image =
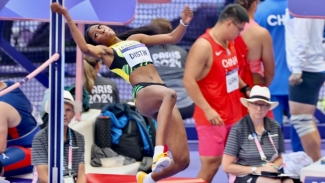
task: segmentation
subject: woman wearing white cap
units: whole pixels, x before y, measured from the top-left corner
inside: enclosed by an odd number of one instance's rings
[[[266,87],[254,86],[251,91],[249,99],[243,98],[240,99],[241,103],[247,108],[249,114],[244,117],[235,125],[231,129],[227,142],[222,161],[223,170],[228,173],[236,176],[235,183],[244,183],[248,182],[253,183],[262,183],[266,182],[271,183],[289,183],[294,182],[289,178],[286,179],[278,177],[280,173],[283,161],[281,154],[285,152],[283,135],[280,127],[278,123],[272,119],[266,117],[267,112],[275,108],[278,104],[278,102],[270,102],[270,90]]]

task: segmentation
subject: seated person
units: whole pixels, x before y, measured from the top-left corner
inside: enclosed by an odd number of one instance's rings
[[[84,137],[79,133],[69,128],[68,126],[71,121],[74,117],[76,112],[80,112],[82,108],[81,103],[75,102],[70,92],[64,91],[63,96],[64,94],[64,171],[64,176],[68,176],[70,172],[73,177],[77,177],[77,183],[86,183],[86,179],[84,161]],[[46,127],[38,132],[35,136],[33,140],[32,147],[32,163],[36,168],[38,175],[38,181],[36,182],[47,183],[48,181],[48,127]],[[72,168],[73,169],[69,170],[68,166],[69,156],[73,157],[72,158]],[[45,106],[45,110],[48,114],[49,110],[49,101],[47,101]],[[69,144],[71,143],[73,147],[79,147],[77,148],[72,148],[72,154],[69,154]]]
[[[18,88],[0,97],[0,152],[1,156],[0,161],[0,175],[7,177],[24,174],[31,173],[34,167],[31,164],[31,147],[34,136],[39,130],[39,127],[36,120],[32,115],[33,107],[31,103],[22,91]],[[0,81],[0,91],[5,89],[9,87],[14,84],[14,82],[8,81]]]
[[[100,74],[100,69],[102,65],[102,60],[87,56],[84,56],[84,61],[83,59],[84,65],[84,76],[83,83],[86,90],[88,91],[89,95],[89,100],[90,108],[93,109],[101,109],[105,106],[111,103],[120,103],[119,91],[116,83],[112,80],[108,78],[102,77]]]
[[[150,53],[153,61],[160,76],[164,83],[170,88],[176,91],[177,95],[177,99],[176,104],[183,119],[192,118],[195,109],[195,105],[189,96],[183,84],[183,80],[184,70],[187,54],[186,50],[176,45],[168,44],[163,46],[156,46],[148,47]],[[165,34],[172,32],[173,28],[171,24],[167,19],[162,18],[158,18],[151,21],[151,25],[155,26],[160,29],[160,33]]]
[[[246,182],[255,183],[289,183],[294,182],[289,178],[284,179],[282,178],[273,178],[261,176],[261,172],[279,172],[283,162],[281,154],[285,152],[283,135],[280,127],[278,123],[270,118],[266,117],[267,112],[277,106],[279,102],[270,102],[270,92],[268,88],[259,86],[256,85],[252,88],[249,99],[241,98],[240,100],[243,105],[248,108],[249,114],[244,117],[237,123],[233,126],[228,137],[222,161],[222,167],[225,172],[236,176],[235,183],[248,183]]]

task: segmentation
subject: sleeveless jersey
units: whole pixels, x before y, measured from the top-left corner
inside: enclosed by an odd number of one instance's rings
[[[203,38],[210,42],[212,47],[213,61],[211,68],[209,72],[204,78],[197,82],[198,85],[204,97],[210,105],[220,116],[226,125],[230,125],[235,123],[240,120],[242,116],[241,112],[240,93],[239,89],[238,66],[238,62],[234,45],[232,42],[229,42],[227,50],[215,42],[209,33],[209,29],[199,38]],[[197,125],[211,125],[207,119],[204,112],[200,107],[196,106],[193,118],[195,119]]]

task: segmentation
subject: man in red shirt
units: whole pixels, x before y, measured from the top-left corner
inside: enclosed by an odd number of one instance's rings
[[[193,116],[196,122],[196,128],[198,133],[199,143],[199,152],[202,166],[197,178],[203,178],[207,183],[211,182],[220,165],[226,140],[231,126],[241,119],[242,115],[241,110],[240,95],[240,91],[249,95],[249,87],[242,81],[238,75],[238,62],[233,41],[243,29],[245,25],[249,20],[247,12],[244,8],[237,4],[227,5],[221,13],[218,21],[214,27],[206,31],[192,46],[189,52],[186,63],[183,81],[189,95],[196,105],[195,111]]]

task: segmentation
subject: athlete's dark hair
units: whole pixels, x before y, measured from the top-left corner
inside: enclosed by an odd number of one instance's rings
[[[122,40],[125,40],[132,35],[137,34],[155,35],[160,33],[158,28],[156,26],[152,25],[146,25],[133,29],[129,30],[120,34],[117,34],[117,37]],[[99,44],[94,41],[89,33],[90,28],[93,26],[92,24],[86,31],[84,37],[88,45],[89,44],[93,45],[97,45]],[[98,25],[100,24],[96,24],[94,25]]]
[[[249,22],[249,17],[247,11],[241,5],[237,4],[229,4],[222,10],[219,17],[218,22],[223,22],[230,19],[236,23],[240,23]]]
[[[256,0],[235,0],[235,3],[239,4],[245,8],[246,10],[250,10],[249,9],[251,6],[253,2],[258,1]]]
[[[90,26],[89,26],[86,31],[84,35],[85,40],[87,44],[96,45],[97,45],[99,44],[94,41],[93,40],[90,34],[90,32],[89,32],[91,27],[95,25],[99,25],[100,24],[95,24]]]

